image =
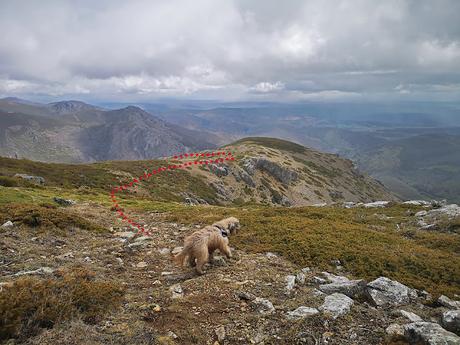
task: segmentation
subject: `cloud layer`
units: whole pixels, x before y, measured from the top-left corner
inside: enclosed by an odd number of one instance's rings
[[[175,97],[229,99],[303,100],[320,99],[387,99],[460,100],[460,2],[455,0],[386,1],[360,0],[346,1],[210,0],[179,1],[175,0],[31,1],[4,0],[0,5],[0,95],[45,97],[50,96],[123,100],[145,100],[168,96]]]

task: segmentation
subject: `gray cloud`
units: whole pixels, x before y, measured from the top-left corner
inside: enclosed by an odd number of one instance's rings
[[[303,99],[437,99],[460,100],[460,2],[455,0],[427,1],[390,1],[379,2],[368,0],[340,1],[302,1],[208,0],[180,1],[176,0],[34,1],[3,0],[0,7],[0,95],[80,97],[85,98],[146,100],[164,96],[199,98],[290,100]]]

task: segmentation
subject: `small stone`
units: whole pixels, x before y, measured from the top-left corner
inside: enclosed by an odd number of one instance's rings
[[[166,255],[170,253],[170,249],[168,248],[162,248],[157,251],[162,255]]]
[[[150,241],[153,239],[149,236],[141,236],[134,239],[134,241],[138,243],[147,242],[145,241]]]
[[[308,267],[304,267],[306,268],[302,268],[301,271],[302,273],[306,274],[311,272],[311,269]]]
[[[221,342],[225,339],[226,335],[226,331],[224,326],[222,325],[215,329],[215,331],[217,338],[218,341]]]
[[[286,289],[287,291],[291,291],[295,286],[296,276],[292,275],[287,275],[285,279],[286,283]]]
[[[390,324],[385,330],[388,335],[394,337],[400,337],[404,336],[404,329],[402,325],[397,324],[393,323],[395,324]]]
[[[424,320],[419,316],[416,314],[412,312],[410,312],[403,310],[399,310],[400,314],[404,317],[406,317],[409,321],[413,322],[417,322],[422,321]]]
[[[303,285],[305,283],[306,279],[306,275],[302,272],[301,272],[297,274],[295,278],[296,283],[300,284],[298,285]]]
[[[295,319],[307,317],[315,315],[319,313],[318,309],[304,306],[301,306],[296,309],[287,313],[289,319]]]
[[[180,298],[182,298],[184,294],[183,290],[180,284],[174,284],[176,285],[172,285],[169,289],[172,294],[171,298],[175,299]]]
[[[122,258],[117,257],[116,260],[120,265],[123,265],[124,263],[122,259]]]
[[[257,297],[251,302],[251,303],[255,310],[259,312],[261,314],[269,314],[274,313],[275,309],[272,303],[268,300],[263,298]]]
[[[142,261],[136,264],[137,269],[138,268],[144,268],[148,266],[148,264],[146,262]]]
[[[268,252],[265,254],[268,259],[269,257],[269,259],[278,257],[275,253],[269,252]]]
[[[134,237],[135,235],[135,233],[133,232],[128,231],[124,232],[117,232],[113,234],[114,236],[123,238],[130,239]]]
[[[155,312],[161,312],[162,308],[160,307],[162,306],[156,305],[151,309]]]
[[[247,301],[251,301],[255,299],[257,297],[252,294],[247,292],[241,291],[240,291],[236,293],[237,297],[243,300]]]
[[[5,229],[13,227],[14,225],[12,221],[9,220],[6,222],[2,225],[1,224],[1,228]]]
[[[177,339],[178,337],[174,332],[170,331],[169,330],[167,334],[168,336],[169,337],[173,339]]]

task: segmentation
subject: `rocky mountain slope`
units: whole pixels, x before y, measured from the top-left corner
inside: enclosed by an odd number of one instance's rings
[[[263,138],[248,138],[221,149],[233,152],[234,161],[192,165],[182,169],[169,170],[129,187],[132,179],[154,169],[176,164],[174,159],[167,161],[110,161],[91,164],[54,164],[0,158],[0,342],[7,344],[221,344],[370,344],[459,344],[460,282],[460,206],[434,202],[413,201],[403,202],[389,200],[391,196],[376,182],[355,172],[350,162],[329,154],[322,154],[289,142]],[[234,256],[229,261],[218,255],[203,276],[196,276],[191,268],[175,266],[170,256],[179,251],[185,237],[197,229],[228,216],[235,216],[241,221],[241,230],[229,238]],[[118,197],[119,205],[129,216],[145,226],[152,235],[145,236],[119,217],[109,195],[114,186],[128,185]],[[315,206],[282,206],[283,195],[294,205],[302,205],[308,201],[299,197],[310,188],[319,190],[323,197],[307,199]],[[332,187],[344,197],[333,200],[328,192]],[[249,195],[239,189],[253,190]],[[245,202],[242,195],[252,196]]]
[[[16,157],[52,162],[83,162],[99,160],[122,159],[146,159],[170,155],[174,153],[214,147],[213,140],[213,135],[183,128],[177,125],[170,124],[136,107],[128,107],[117,110],[105,110],[79,101],[68,101],[46,104],[37,104],[9,98],[0,100],[0,155],[10,157]]]

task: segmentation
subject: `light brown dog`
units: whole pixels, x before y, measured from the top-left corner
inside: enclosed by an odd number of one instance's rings
[[[231,251],[229,246],[228,233],[226,231],[214,226],[207,226],[202,229],[196,231],[184,239],[184,247],[181,252],[174,257],[174,261],[179,265],[184,265],[187,261],[190,266],[194,266],[198,274],[203,274],[203,268],[205,264],[213,260],[213,252],[217,249],[229,258],[231,257]]]
[[[229,217],[214,223],[214,224],[211,225],[217,227],[222,230],[227,230],[228,235],[233,235],[237,233],[240,228],[240,223],[238,219],[234,217]]]

